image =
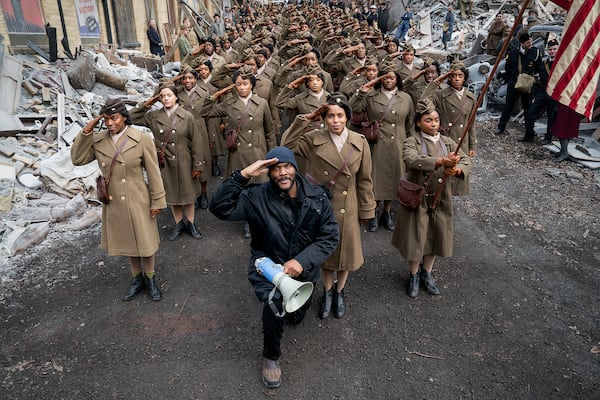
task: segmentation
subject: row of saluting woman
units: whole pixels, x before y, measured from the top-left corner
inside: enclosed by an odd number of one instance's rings
[[[195,118],[228,117],[231,128],[239,128],[237,151],[228,154],[227,171],[234,171],[264,157],[276,142],[267,101],[252,94],[253,74],[243,67],[233,75],[233,84],[204,98],[198,113],[199,102],[187,111],[176,102],[180,89],[170,82],[162,84],[157,95],[128,112],[122,102],[109,100],[97,118],[89,122],[76,139],[71,150],[73,162],[77,166],[97,160],[102,174],[108,176],[112,160],[125,137],[130,138],[118,155],[110,177],[109,191],[113,201],[103,206],[101,247],[111,255],[129,256],[133,279],[123,299],[128,301],[145,288],[149,289],[152,299],[159,300],[161,295],[154,279],[154,260],[159,241],[155,217],[168,204],[175,220],[175,227],[170,237],[176,237],[186,230],[194,237],[201,236],[194,224],[194,203],[201,188],[210,147],[207,133],[198,128]],[[325,104],[308,114],[298,115],[280,142],[308,161],[305,170],[321,184],[329,183],[336,171],[340,171],[332,189],[332,203],[340,229],[340,242],[334,254],[322,265],[321,274],[324,285],[324,295],[319,316],[325,319],[332,311],[336,317],[342,317],[346,311],[344,290],[349,273],[360,268],[364,262],[360,236],[360,224],[375,220],[376,200],[384,200],[384,214],[395,197],[395,185],[385,185],[387,173],[395,179],[405,175],[412,181],[422,184],[427,173],[434,172],[428,191],[435,192],[442,176],[449,176],[451,181],[464,181],[469,177],[471,158],[456,146],[456,141],[439,133],[444,116],[438,114],[435,103],[428,99],[418,102],[415,114],[410,99],[397,89],[397,76],[393,72],[383,74],[362,87],[349,103],[341,93],[329,96]],[[431,274],[436,255],[446,257],[452,254],[452,221],[451,188],[452,184],[446,185],[435,212],[431,213],[425,199],[417,211],[399,207],[392,242],[408,262],[411,273],[407,290],[410,297],[417,297],[421,278],[430,294],[440,293]],[[371,148],[363,136],[347,128],[354,107],[369,109],[370,102],[381,104],[395,97],[399,103],[409,102],[412,106],[401,115],[389,113],[392,119],[406,124],[402,137],[395,137],[396,130],[386,130],[386,118],[382,124],[378,143]],[[154,144],[150,137],[129,126],[132,122],[150,127],[154,135]],[[159,168],[156,157],[156,148],[165,147],[166,167]],[[371,151],[376,158],[389,160],[395,169],[391,171],[372,162]],[[93,129],[102,118],[108,129],[92,135]],[[321,128],[306,131],[310,124],[322,119],[325,125]],[[157,110],[149,109],[159,99],[163,107]],[[218,98],[231,91],[235,93],[218,103]],[[196,88],[184,85],[188,97]]]

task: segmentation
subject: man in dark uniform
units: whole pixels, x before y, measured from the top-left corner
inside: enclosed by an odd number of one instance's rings
[[[519,37],[520,46],[509,51],[506,57],[505,72],[506,74],[507,88],[506,102],[503,109],[496,134],[505,134],[506,125],[511,115],[515,103],[520,99],[526,116],[531,102],[531,94],[526,92],[516,91],[515,86],[519,73],[525,73],[531,76],[542,76],[546,74],[543,64],[541,51],[537,48],[533,46],[533,42],[529,33],[522,33]]]
[[[550,143],[552,139],[552,135],[550,129],[556,113],[557,102],[546,93],[546,88],[548,83],[548,79],[552,66],[553,61],[558,51],[559,43],[553,39],[547,43],[548,58],[543,63],[543,69],[545,73],[540,73],[540,79],[534,86],[532,90],[533,98],[531,105],[525,115],[525,134],[521,141],[526,142],[533,142],[534,138],[534,127],[535,121],[545,110],[548,116],[547,129],[545,136],[541,143],[546,144]]]

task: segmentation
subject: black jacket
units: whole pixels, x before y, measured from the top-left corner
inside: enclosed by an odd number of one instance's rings
[[[324,189],[308,183],[304,177],[297,173],[298,196],[295,200],[291,199],[274,184],[270,181],[260,184],[247,186],[248,180],[237,171],[222,183],[212,198],[208,209],[220,219],[233,221],[245,220],[249,225],[252,236],[250,262],[248,268],[248,279],[254,286],[256,295],[260,301],[265,301],[273,286],[270,282],[257,272],[254,263],[256,259],[265,256],[280,264],[295,258],[302,265],[304,272],[297,280],[314,282],[318,281],[320,265],[334,252],[339,240],[338,226],[330,202]],[[289,202],[298,200],[297,213],[294,212]]]
[[[526,73],[532,76],[536,76],[540,78],[540,80],[547,80],[547,75],[546,71],[543,67],[543,63],[541,51],[538,48],[534,46],[527,50],[525,54],[521,54],[519,50],[520,46],[517,48],[509,51],[506,57],[506,62],[505,66],[506,70],[506,78],[508,83],[514,85],[520,72]],[[521,69],[519,72],[519,58],[521,63]]]

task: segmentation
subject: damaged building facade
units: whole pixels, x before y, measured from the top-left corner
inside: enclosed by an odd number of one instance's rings
[[[55,33],[59,56],[74,54],[77,48],[96,45],[100,43],[115,44],[124,49],[135,49],[149,54],[149,43],[146,36],[147,24],[150,19],[155,19],[163,39],[168,43],[168,39],[179,29],[182,8],[179,0],[7,0],[0,0],[0,31],[5,47],[12,53],[28,51],[32,44],[49,53],[49,37],[46,33],[48,26],[51,35]],[[194,0],[186,2],[193,8],[206,15],[216,7],[208,0],[206,4]]]

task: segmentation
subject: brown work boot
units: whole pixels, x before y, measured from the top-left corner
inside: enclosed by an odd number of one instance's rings
[[[272,389],[280,387],[282,382],[281,377],[281,370],[279,366],[278,360],[271,360],[265,357],[264,356],[262,364],[262,380],[266,387]]]

